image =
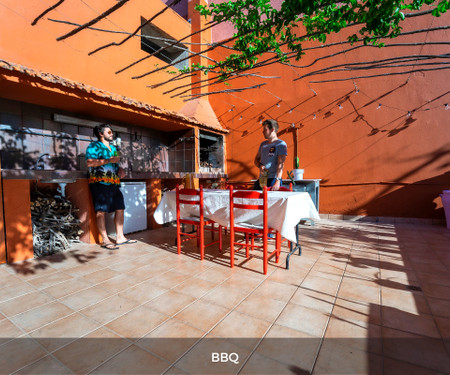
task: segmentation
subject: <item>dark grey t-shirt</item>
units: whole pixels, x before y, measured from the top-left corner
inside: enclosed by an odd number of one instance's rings
[[[261,156],[261,163],[264,164],[269,171],[268,178],[272,178],[276,177],[277,171],[278,160],[278,156],[287,155],[287,147],[286,143],[282,140],[279,139],[274,142],[270,144],[267,140],[262,142],[259,148],[259,152]]]

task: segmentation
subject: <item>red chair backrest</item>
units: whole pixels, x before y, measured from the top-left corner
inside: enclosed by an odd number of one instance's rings
[[[237,191],[233,191],[233,187],[231,186],[229,187],[230,193],[230,225],[233,225],[234,221],[234,209],[263,210],[263,226],[267,231],[267,221],[268,223],[267,214],[268,209],[267,200],[267,188],[265,185],[262,192],[258,191],[242,190]],[[246,199],[250,200],[254,200],[258,199],[263,201],[262,204],[240,203],[236,203],[235,200],[237,198]]]
[[[176,189],[176,199],[177,219],[181,218],[180,217],[180,204],[194,205],[199,206],[199,211],[200,219],[203,220],[203,188],[201,185],[199,190],[195,189],[189,189],[181,188],[181,190],[177,184]],[[191,199],[183,198],[180,196],[190,196],[188,197],[196,196],[199,198],[194,200]]]

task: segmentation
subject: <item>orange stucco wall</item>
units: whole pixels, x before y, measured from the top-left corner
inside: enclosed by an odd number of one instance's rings
[[[155,229],[161,227],[161,225],[157,224],[153,217],[153,214],[161,199],[162,182],[161,179],[146,179],[147,213],[147,226],[152,229]]]
[[[252,73],[271,78],[248,77],[232,81],[221,89],[245,87],[265,83],[261,88],[234,94],[213,95],[210,101],[223,126],[231,130],[227,138],[227,171],[232,180],[247,180],[257,177],[258,169],[252,164],[262,138],[260,119],[276,118],[280,125],[280,138],[287,142],[289,154],[285,170],[293,169],[294,135],[290,130],[292,124],[299,129],[297,142],[301,168],[305,169],[304,178],[322,178],[320,213],[380,216],[393,216],[443,219],[444,215],[439,195],[442,190],[450,188],[450,135],[448,115],[445,104],[450,102],[450,89],[447,70],[322,83],[311,82],[399,71],[398,69],[356,72],[338,72],[295,79],[316,69],[351,62],[377,60],[394,56],[447,53],[447,46],[428,46],[390,48],[363,48],[324,59],[307,68],[288,67],[277,64],[256,69]],[[428,16],[416,18],[404,27],[404,31],[446,25],[450,22],[450,13],[438,18]],[[429,41],[448,41],[450,36],[447,30],[398,38],[386,43],[399,43]],[[350,45],[311,50],[299,61],[291,64],[304,66],[325,55],[344,51]],[[328,38],[329,43],[345,40],[345,33]],[[226,50],[217,49],[214,58],[224,58]],[[306,43],[304,47],[318,46],[318,43]],[[402,70],[414,70],[413,65]]]
[[[73,36],[61,41],[55,39],[73,30],[75,26],[50,21],[49,18],[83,24],[95,18],[112,6],[114,2],[106,0],[89,0],[75,4],[67,1],[40,19],[35,26],[31,25],[32,21],[52,4],[37,1],[27,2],[19,2],[12,0],[4,0],[0,9],[0,54],[2,59],[34,69],[53,74],[138,100],[172,110],[178,110],[183,104],[182,99],[172,99],[162,93],[174,86],[169,84],[159,88],[149,89],[148,85],[166,80],[172,76],[163,70],[143,79],[131,79],[131,77],[145,73],[155,68],[155,64],[164,65],[163,61],[155,57],[150,58],[119,74],[115,72],[148,55],[140,47],[140,37],[134,37],[119,46],[112,46],[90,56],[88,53],[104,45],[114,42],[119,43],[127,36],[123,34],[88,30],[84,30]],[[158,0],[133,0],[93,26],[100,29],[119,31],[134,31],[140,24],[140,16],[149,19],[165,7],[164,3]],[[176,39],[190,35],[191,25],[176,13],[170,9],[153,21],[155,25]],[[189,78],[183,83],[190,83]]]
[[[3,180],[4,208],[4,221],[6,237],[7,259],[8,263],[11,263],[34,258],[30,204],[30,182],[27,180]]]

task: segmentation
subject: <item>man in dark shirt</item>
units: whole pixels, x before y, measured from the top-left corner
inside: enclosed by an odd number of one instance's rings
[[[119,166],[120,157],[118,155],[117,149],[111,143],[114,137],[112,129],[107,123],[94,127],[94,134],[98,140],[90,143],[86,151],[86,162],[89,169],[89,185],[92,195],[97,224],[98,229],[103,239],[102,247],[111,250],[119,249],[118,245],[133,243],[138,242],[135,240],[128,240],[124,235],[123,230],[125,205],[123,195],[120,189],[120,178],[124,175],[123,170]],[[114,220],[116,231],[116,244],[110,241],[106,230],[105,221],[105,213],[115,212]]]

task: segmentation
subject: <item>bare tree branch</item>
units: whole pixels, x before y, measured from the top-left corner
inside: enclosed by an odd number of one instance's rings
[[[160,37],[153,36],[141,34],[136,34],[132,35],[132,33],[124,31],[116,30],[105,29],[93,27],[87,27],[87,29],[100,32],[120,34],[130,35],[144,38],[148,39],[161,41],[168,42],[173,42],[173,39],[164,38]],[[83,26],[78,23],[50,18],[47,18],[47,20],[52,22],[66,24],[74,26]],[[201,43],[183,42],[183,44],[188,45],[197,45],[214,46],[214,43]],[[227,48],[234,49],[229,47]]]
[[[46,14],[52,10],[56,8],[64,2],[66,0],[60,0],[52,6],[48,8],[32,21],[31,25],[33,26],[36,25],[39,20]]]
[[[399,67],[399,65],[392,65],[392,64],[412,61],[416,61],[440,58],[446,59],[450,58],[450,54],[446,54],[442,55],[416,55],[402,56],[390,58],[379,60],[367,61],[363,62],[347,63],[339,64],[310,72],[292,80],[295,81],[314,75],[325,74],[331,72],[337,71],[360,70],[378,68],[388,68]],[[365,65],[370,64],[370,65],[363,67],[354,67],[356,66]],[[401,66],[414,66],[415,64],[409,64]],[[345,67],[345,69],[336,69],[334,68]],[[444,62],[434,63],[432,64],[443,64]]]
[[[322,83],[335,82],[353,80],[369,78],[370,78],[399,75],[408,74],[418,72],[430,71],[434,71],[450,69],[450,65],[449,67],[444,67],[425,69],[416,69],[407,71],[391,73],[378,74],[374,75],[364,76],[358,76],[346,78],[329,80],[315,81],[309,81],[309,83]]]
[[[58,41],[60,41],[72,36],[94,24],[98,22],[126,4],[129,0],[120,0],[119,2],[97,17],[86,23],[74,29],[68,33],[56,39]]]
[[[262,83],[257,85],[243,88],[229,89],[214,92],[210,92],[201,94],[188,95],[182,96],[185,97],[191,97],[191,99],[183,100],[186,101],[192,100],[194,99],[205,96],[216,94],[225,93],[236,92],[240,92],[251,89],[258,88],[262,86],[266,85],[266,83]]]
[[[175,5],[181,1],[182,0],[174,0],[162,10],[156,14],[148,20],[142,24],[132,33],[122,40],[122,41],[118,43],[114,42],[100,47],[88,53],[88,55],[92,55],[101,50],[111,46],[119,46],[121,45],[131,38],[137,34],[140,29],[141,31],[141,29],[160,15],[167,11],[170,7]]]

